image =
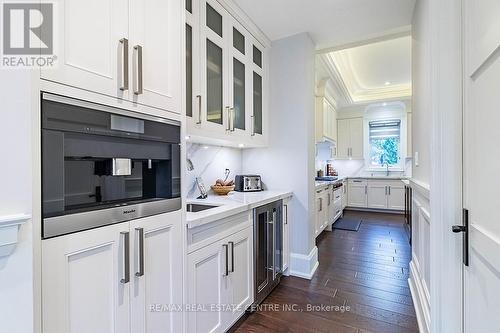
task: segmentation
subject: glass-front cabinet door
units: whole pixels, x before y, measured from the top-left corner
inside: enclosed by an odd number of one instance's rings
[[[199,16],[200,14],[199,1],[195,0],[186,0],[185,5],[186,22],[185,25],[185,67],[186,82],[185,80],[186,99],[185,104],[187,120],[190,125],[194,123],[199,124],[201,123],[201,114],[200,69],[200,52],[199,37],[200,27]]]
[[[200,21],[201,21],[201,52],[202,56],[201,61],[201,92],[202,90],[201,105],[202,115],[200,124],[206,131],[222,135],[229,131],[229,121],[230,107],[227,102],[228,98],[227,89],[228,50],[227,42],[228,34],[227,30],[229,14],[225,10],[216,0],[209,0],[207,1],[202,1]]]
[[[251,106],[249,99],[250,97],[249,90],[251,82],[249,78],[249,45],[249,35],[245,28],[238,23],[234,18],[231,18],[231,26],[229,27],[230,39],[230,50],[229,71],[230,75],[229,84],[229,99],[230,103],[229,116],[229,134],[235,136],[243,136],[248,135],[248,124],[247,113]]]
[[[226,141],[229,145],[242,147],[267,144],[264,139],[267,128],[265,111],[266,99],[266,65],[265,48],[246,28],[242,23],[235,18],[216,0],[186,0],[186,60],[186,102],[186,113],[188,134],[193,142],[209,143],[211,138],[218,144]]]
[[[267,125],[265,111],[264,107],[265,103],[265,65],[264,47],[257,41],[253,38],[251,45],[251,93],[252,91],[251,100],[251,136],[253,141],[260,141],[264,140],[264,136],[267,135]]]

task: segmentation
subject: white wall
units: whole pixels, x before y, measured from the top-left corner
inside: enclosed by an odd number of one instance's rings
[[[412,36],[412,103],[413,117],[412,119],[414,168],[413,169],[413,178],[426,184],[430,184],[430,178],[431,160],[430,156],[431,142],[431,124],[432,118],[431,99],[432,95],[431,86],[431,66],[432,64],[430,50],[430,21],[429,0],[416,1],[413,21]],[[418,152],[418,161],[416,161],[415,156]],[[414,163],[418,162],[418,166]]]
[[[22,70],[0,70],[0,115],[2,120],[0,124],[0,174],[2,178],[0,182],[0,216],[26,213],[31,215],[32,205],[32,169],[31,146],[31,117],[30,72]],[[28,333],[33,331],[33,270],[32,225],[30,220],[21,227],[18,246],[11,255],[0,259],[0,331],[12,333]]]
[[[210,192],[210,185],[213,185],[217,179],[224,179],[224,172],[226,168],[230,169],[230,175],[228,179],[234,179],[235,175],[242,173],[242,153],[241,149],[216,146],[187,143],[187,158],[192,161],[194,168],[192,171],[187,171],[185,182],[187,198],[195,198],[200,194],[196,184],[195,178],[199,176],[202,177],[206,187]]]
[[[317,262],[317,251],[314,240],[314,178],[315,174],[314,119],[314,72],[315,50],[314,44],[308,34],[303,33],[273,42],[271,52],[270,73],[269,148],[263,149],[251,149],[243,151],[243,172],[261,174],[268,187],[274,189],[286,189],[293,190],[294,196],[292,203],[293,222],[291,226],[291,271],[298,271],[308,274],[312,271]]]

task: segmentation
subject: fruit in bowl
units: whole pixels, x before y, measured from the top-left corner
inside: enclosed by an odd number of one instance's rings
[[[221,195],[226,195],[230,192],[234,190],[235,186],[233,180],[229,181],[224,181],[220,179],[216,180],[216,184],[211,186],[211,188],[216,194]]]

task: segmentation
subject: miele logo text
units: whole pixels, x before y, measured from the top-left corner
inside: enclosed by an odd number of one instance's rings
[[[130,210],[123,211],[123,214],[129,214],[134,213],[137,211],[134,209]]]

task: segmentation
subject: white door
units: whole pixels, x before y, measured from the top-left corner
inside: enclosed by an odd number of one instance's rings
[[[127,236],[131,242],[131,236],[129,232],[129,223],[123,223],[58,237],[42,241],[42,302],[43,332],[58,333],[84,333],[93,332],[116,333],[125,333],[130,332],[129,322],[130,318],[129,305],[130,274],[129,273],[126,253],[129,249]]]
[[[341,119],[337,121],[337,133],[338,137],[337,146],[337,157],[343,159],[349,158],[350,154],[350,138],[349,119]]]
[[[388,207],[386,208],[393,210],[399,210],[403,211],[405,207],[405,192],[404,185],[398,185],[392,184],[388,186],[388,190],[387,203]]]
[[[200,13],[201,63],[201,103],[202,115],[201,124],[196,124],[196,128],[201,128],[204,135],[214,136],[220,138],[225,136],[229,129],[228,119],[230,110],[228,92],[228,58],[227,28],[229,15],[223,7],[215,0],[206,0],[201,2]]]
[[[119,98],[128,98],[129,88],[127,88],[126,61],[128,33],[129,5],[128,0],[56,0],[55,17],[60,26],[55,30],[57,65],[54,69],[41,69],[41,78],[63,84]]]
[[[352,207],[367,208],[367,188],[366,183],[359,181],[353,180],[352,183],[349,183],[348,194],[348,206]]]
[[[131,290],[131,325],[133,333],[182,332],[182,314],[176,306],[181,306],[183,298],[182,294],[183,284],[182,263],[183,253],[182,249],[181,218],[181,212],[172,212],[135,220],[130,223],[131,241],[131,278],[133,282]],[[165,308],[172,305],[171,309]]]
[[[367,197],[368,203],[368,208],[379,209],[387,209],[387,198],[388,188],[386,184],[382,182],[368,182],[367,192],[368,198]]]
[[[500,175],[498,171],[500,160],[496,143],[500,141],[498,102],[500,79],[500,60],[497,55],[500,44],[500,2],[493,0],[478,1],[474,0],[466,0],[464,9],[465,39],[465,77],[464,146],[464,207],[469,210],[469,265],[464,267],[464,325],[466,333],[481,332],[500,332],[500,211],[498,207],[498,189],[500,185]]]
[[[212,305],[223,304],[227,304],[228,297],[227,292],[229,283],[226,273],[228,258],[225,253],[229,254],[228,244],[220,241],[196,251],[188,255],[187,264],[187,304],[197,306],[189,311],[187,315],[187,331],[191,333],[206,332],[223,332],[227,321],[227,316],[225,316],[223,311],[211,308]]]
[[[181,112],[181,96],[182,69],[181,34],[184,28],[181,23],[184,11],[182,0],[130,0],[130,49],[131,55],[130,60],[130,77],[132,81],[130,98],[135,102],[145,105],[177,113]]]
[[[351,157],[354,159],[363,159],[363,118],[356,118],[354,119],[350,119],[349,122],[350,137]]]
[[[227,238],[229,246],[230,256],[230,272],[228,277],[229,281],[229,294],[230,304],[234,306],[233,311],[229,312],[230,316],[227,324],[230,325],[236,321],[247,308],[253,303],[254,295],[253,250],[253,228],[250,227],[238,233]]]

